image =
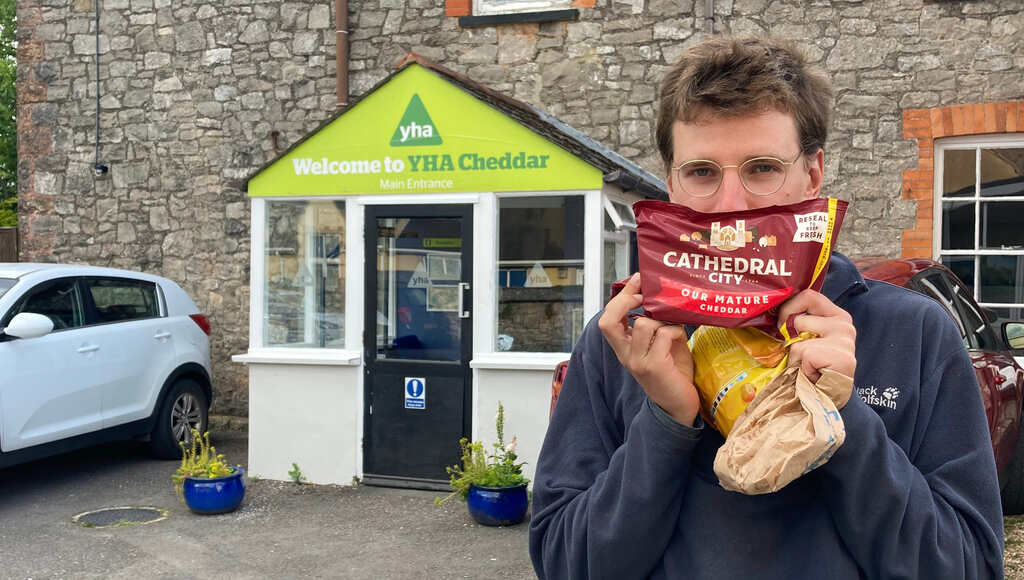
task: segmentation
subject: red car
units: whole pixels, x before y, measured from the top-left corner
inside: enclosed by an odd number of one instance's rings
[[[943,305],[958,326],[975,369],[985,409],[1001,487],[1004,513],[1009,514],[1024,513],[1024,437],[1019,437],[1024,386],[1024,369],[1015,361],[1010,345],[1018,346],[1019,336],[1024,326],[1021,322],[1007,322],[994,329],[995,313],[978,306],[968,288],[946,267],[932,260],[920,259],[859,259],[854,261],[863,276],[908,288],[928,296]]]
[[[978,306],[971,293],[951,271],[941,264],[926,259],[857,259],[855,263],[865,277],[908,288],[930,297],[942,304],[958,326],[975,369],[985,409],[1002,492],[1003,509],[1006,514],[1024,514],[1024,437],[1019,437],[1024,389],[1024,369],[1015,361],[1010,345],[1019,349],[1024,346],[1024,322],[1005,322],[996,330],[992,326],[995,321],[994,313]],[[552,380],[551,407],[552,413],[566,373],[568,361],[562,361],[556,368]]]

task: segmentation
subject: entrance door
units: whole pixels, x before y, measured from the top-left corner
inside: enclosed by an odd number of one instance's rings
[[[447,489],[448,476],[444,468],[460,461],[459,439],[470,435],[471,373],[468,365],[471,351],[472,205],[438,205],[420,207],[398,206],[366,206],[365,364],[364,481],[369,484],[436,489]]]

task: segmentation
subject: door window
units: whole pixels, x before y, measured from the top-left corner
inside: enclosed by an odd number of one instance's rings
[[[78,286],[75,278],[63,278],[44,282],[29,291],[11,310],[4,320],[0,327],[6,327],[15,315],[22,312],[41,314],[47,316],[53,323],[55,331],[79,327],[84,324],[81,297],[78,290]]]
[[[947,281],[940,271],[929,271],[919,277],[914,285],[920,291],[940,303],[956,323],[965,347],[972,348],[971,340],[958,311],[954,304],[953,293]]]
[[[97,322],[106,323],[160,317],[160,312],[156,284],[150,281],[112,278],[93,278],[86,281],[96,312]]]
[[[379,359],[410,359],[444,361],[461,360],[462,320],[468,305],[465,301],[462,266],[462,221],[457,218],[425,217],[397,218],[377,218],[376,269],[376,352]]]

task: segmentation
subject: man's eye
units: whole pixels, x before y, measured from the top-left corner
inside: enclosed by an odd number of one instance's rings
[[[714,167],[707,166],[697,166],[686,169],[684,176],[696,178],[709,178],[714,177],[718,174]]]
[[[771,163],[765,162],[767,163],[756,163],[752,165],[751,171],[754,173],[770,173],[779,171],[782,169],[776,164]]]

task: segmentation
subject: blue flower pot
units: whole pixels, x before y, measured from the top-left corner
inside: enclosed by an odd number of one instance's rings
[[[183,492],[186,505],[194,512],[200,514],[216,514],[234,511],[241,503],[245,493],[244,470],[240,467],[234,467],[235,471],[231,474],[223,477],[207,479],[186,477],[183,483]]]
[[[524,519],[528,506],[527,483],[508,487],[490,487],[471,485],[466,499],[469,512],[475,521],[481,524],[489,526],[507,526],[517,524]]]

